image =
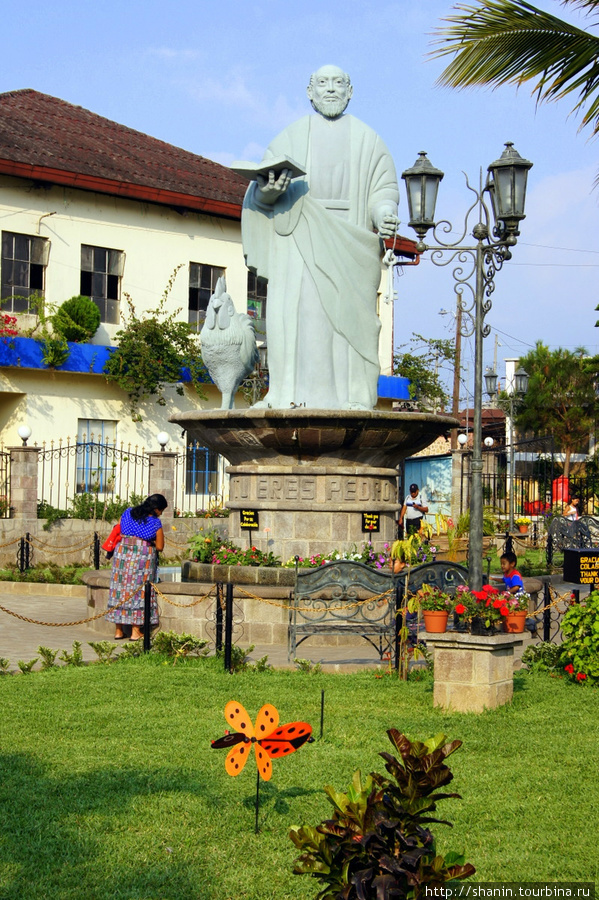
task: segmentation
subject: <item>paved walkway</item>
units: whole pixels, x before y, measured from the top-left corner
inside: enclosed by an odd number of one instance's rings
[[[52,627],[26,622],[12,616],[0,609],[0,657],[10,659],[9,670],[18,670],[18,660],[29,661],[38,655],[39,645],[71,652],[73,640],[81,641],[84,661],[97,660],[97,655],[87,642],[107,639],[86,624],[60,627]],[[32,619],[45,622],[67,622],[85,619],[88,615],[84,586],[72,586],[21,584],[15,585],[0,581],[0,606]],[[310,659],[314,663],[319,663],[328,671],[348,672],[367,667],[380,667],[378,652],[365,641],[357,647],[338,648],[314,647],[309,641],[298,648],[298,657]],[[289,667],[286,645],[257,645],[249,658],[254,661],[268,655],[268,662],[275,667]],[[584,586],[561,583],[553,585],[560,594],[579,588],[581,599],[589,592]]]
[[[38,650],[39,645],[54,649],[71,651],[73,640],[81,641],[84,660],[88,661],[97,660],[97,655],[87,642],[110,639],[84,624],[60,627],[53,627],[25,622],[0,609],[0,657],[10,659],[9,670],[18,670],[18,660],[28,661],[39,655]],[[89,614],[86,603],[84,586],[72,586],[20,584],[16,585],[0,582],[0,606],[32,619],[45,622],[69,622],[86,618]],[[314,648],[307,643],[298,649],[298,656],[321,664],[329,671],[353,671],[365,666],[376,667],[380,665],[378,654],[365,640],[361,646],[354,648]],[[289,667],[286,645],[257,645],[249,658],[254,661],[268,655],[268,662],[275,667]]]

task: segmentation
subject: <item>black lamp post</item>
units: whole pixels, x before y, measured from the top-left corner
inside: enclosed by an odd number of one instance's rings
[[[520,221],[525,217],[524,210],[527,176],[532,163],[521,157],[508,141],[500,158],[488,166],[487,182],[476,190],[466,181],[467,188],[476,196],[465,217],[464,230],[459,240],[450,244],[440,239],[438,230],[442,225],[445,235],[453,229],[447,221],[435,222],[435,206],[438,189],[444,173],[433,167],[423,151],[414,166],[401,174],[406,184],[411,226],[418,235],[417,249],[420,253],[430,250],[432,263],[441,267],[457,262],[452,272],[464,323],[462,333],[465,337],[475,334],[474,408],[472,463],[471,473],[469,579],[472,589],[480,589],[482,581],[483,504],[482,499],[482,422],[483,340],[491,330],[483,320],[490,309],[495,274],[511,256],[511,247],[517,243]],[[476,243],[465,244],[470,215],[475,208],[480,219],[471,231]],[[489,209],[483,198],[485,193],[490,194],[493,222],[491,233]],[[427,245],[422,240],[432,227],[435,244]]]

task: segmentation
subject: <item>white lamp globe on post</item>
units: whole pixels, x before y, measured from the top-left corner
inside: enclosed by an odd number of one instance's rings
[[[18,428],[18,434],[22,441],[22,446],[27,446],[27,442],[32,432],[31,428],[27,425],[23,425]]]
[[[467,443],[468,439],[467,435],[463,433],[462,433],[458,435],[457,440],[458,444],[459,444],[461,449],[464,449]]]
[[[166,446],[170,439],[168,432],[162,431],[157,434],[156,438],[159,444],[162,452],[164,452]]]

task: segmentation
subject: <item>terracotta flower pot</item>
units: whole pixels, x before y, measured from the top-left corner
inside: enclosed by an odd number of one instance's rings
[[[518,525],[519,532],[522,534],[528,534],[529,525]]]
[[[430,633],[443,633],[447,631],[448,612],[444,611],[423,611],[425,630]]]
[[[509,633],[523,633],[525,629],[525,625],[527,616],[527,612],[525,611],[512,612],[503,618],[503,631]]]

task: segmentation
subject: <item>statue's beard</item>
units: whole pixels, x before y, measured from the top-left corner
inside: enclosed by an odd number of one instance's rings
[[[346,108],[349,102],[349,98],[343,99],[338,99],[315,100],[311,101],[314,109],[322,115],[328,118],[335,118],[341,115]]]

